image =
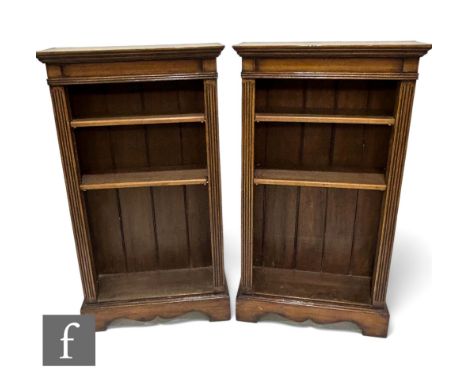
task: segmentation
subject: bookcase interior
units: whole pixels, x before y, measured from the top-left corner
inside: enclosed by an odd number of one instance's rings
[[[119,288],[123,290],[122,283],[127,286],[128,291],[141,296],[149,294],[153,297],[175,293],[184,294],[198,293],[202,285],[209,289],[212,282],[208,196],[207,187],[200,185],[192,186],[147,187],[86,191],[85,198],[96,270],[99,276],[100,282],[106,283],[106,289]],[[162,276],[163,272],[180,269],[179,277]],[[143,293],[134,283],[142,284]],[[126,293],[115,293],[125,299]],[[148,275],[143,278],[142,273]]]
[[[126,83],[68,86],[68,91],[72,123],[81,177],[81,182],[87,214],[95,268],[98,275],[98,302],[211,293],[213,284],[207,175],[207,158],[204,117],[204,99],[203,80],[191,81],[162,81],[143,83]]]
[[[321,171],[341,171],[356,172],[385,173],[391,129],[387,126],[379,125],[323,124],[287,122],[257,122],[255,133],[255,167],[261,169],[279,169]]]
[[[253,247],[254,257],[253,286],[255,291],[260,293],[287,294],[298,297],[366,303],[370,302],[370,286],[376,248],[382,198],[382,192],[368,190],[278,186],[255,186],[254,197],[254,240]]]
[[[371,115],[393,115],[395,101],[397,81],[388,80],[384,81],[366,80],[328,80],[276,79],[258,79],[256,83],[256,91],[255,100],[257,112],[326,114]]]
[[[163,81],[135,83],[117,83],[90,85],[80,85],[70,86],[68,90],[73,119],[78,118],[90,118],[95,117],[170,114],[195,113],[204,113],[203,80],[188,80],[186,81]]]
[[[76,129],[76,143],[80,165],[81,175],[118,172],[194,169],[206,169],[206,153],[205,128],[203,123],[185,123],[183,124],[168,124],[152,125],[96,127]]]
[[[255,171],[253,253],[253,288],[256,293],[362,304],[370,304],[373,266],[376,252],[388,153],[393,125],[397,81],[357,80],[334,80],[256,79],[254,158]]]

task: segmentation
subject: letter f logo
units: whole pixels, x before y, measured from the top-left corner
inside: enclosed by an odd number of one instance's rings
[[[72,357],[68,355],[68,342],[70,341],[74,341],[74,338],[69,338],[68,335],[69,330],[71,326],[78,328],[80,327],[80,324],[76,322],[72,322],[65,327],[64,331],[63,336],[60,341],[63,341],[63,355],[59,358],[62,359],[72,359]]]

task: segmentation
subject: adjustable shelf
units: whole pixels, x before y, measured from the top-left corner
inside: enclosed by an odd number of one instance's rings
[[[215,43],[201,45],[78,49],[52,49],[36,53],[37,57],[46,64],[54,109],[84,293],[84,301],[81,312],[96,315],[96,330],[103,330],[115,319],[151,320],[158,316],[169,318],[200,310],[212,320],[230,319],[229,298],[223,271],[223,247],[220,193],[218,132],[216,87],[216,58],[224,47]]]
[[[147,116],[143,115],[139,116],[113,117],[89,118],[74,119],[70,121],[71,127],[76,128],[92,127],[113,126],[124,126],[145,125],[168,124],[182,123],[199,122],[203,123],[205,120],[204,114],[200,113],[196,113],[192,114],[154,115]]]
[[[383,125],[392,126],[395,122],[395,118],[392,116],[378,116],[356,115],[346,115],[308,114],[291,114],[269,113],[255,113],[255,122],[280,122],[303,123],[324,123],[347,124],[358,124]]]
[[[385,178],[383,174],[373,173],[357,173],[345,172],[286,170],[263,169],[256,169],[254,175],[254,185],[261,185],[295,186],[304,187],[311,187],[334,188],[352,189],[373,190],[383,191],[386,189]]]
[[[80,187],[82,191],[125,188],[145,187],[149,187],[201,185],[206,185],[208,182],[208,171],[205,169],[183,169],[185,170],[159,171],[125,172],[119,173],[95,174],[83,175]]]
[[[314,320],[320,323],[350,321],[359,326],[365,335],[386,336],[389,318],[385,297],[415,82],[419,58],[430,49],[430,45],[413,42],[355,43],[241,44],[234,47],[243,58],[243,146],[242,263],[241,282],[237,298],[236,316],[238,320],[256,322],[266,313],[277,313],[296,321]]]

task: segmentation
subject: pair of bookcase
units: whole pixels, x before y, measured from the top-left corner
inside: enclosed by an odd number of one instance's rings
[[[264,313],[277,313],[300,322],[309,318],[319,322],[353,321],[362,328],[364,334],[386,336],[388,319],[385,296],[418,60],[431,46],[423,43],[391,43],[240,44],[234,47],[243,59],[242,277],[237,302],[237,319],[256,322]],[[216,321],[230,318],[229,298],[224,277],[216,85],[216,58],[224,47],[218,44],[197,45],[43,50],[36,56],[46,62],[85,297],[82,312],[96,315],[97,329],[103,329],[117,317],[148,321],[156,316],[171,318],[197,309]]]

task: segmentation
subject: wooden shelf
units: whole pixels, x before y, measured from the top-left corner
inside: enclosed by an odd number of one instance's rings
[[[346,302],[357,304],[370,304],[371,278],[369,277],[306,271],[301,270],[263,267],[253,267],[253,289],[255,294],[296,298],[301,298],[315,300]]]
[[[254,175],[254,184],[259,185],[273,185],[290,186],[313,187],[333,188],[373,190],[384,191],[386,188],[385,178],[383,174],[375,173],[330,172],[328,171],[313,171],[291,170],[265,169],[256,169]]]
[[[255,122],[282,122],[305,123],[326,123],[349,124],[361,124],[384,125],[392,126],[395,122],[395,118],[392,116],[381,116],[359,115],[338,115],[316,114],[292,114],[270,113],[255,113]]]
[[[98,302],[115,301],[125,301],[151,298],[207,294],[213,292],[213,272],[211,267],[201,267],[199,268],[164,270],[140,272],[112,274],[101,274],[99,277],[99,283]]]
[[[80,189],[84,191],[91,190],[142,187],[165,186],[171,186],[207,184],[208,180],[208,173],[206,169],[185,169],[181,170],[161,171],[127,172],[117,173],[95,174],[83,175]]]
[[[118,126],[141,125],[164,124],[186,123],[195,122],[205,122],[205,117],[203,113],[196,113],[194,114],[181,114],[159,115],[149,115],[147,116],[143,115],[137,116],[115,117],[88,118],[74,119],[70,121],[71,127],[76,128],[110,126]]]

